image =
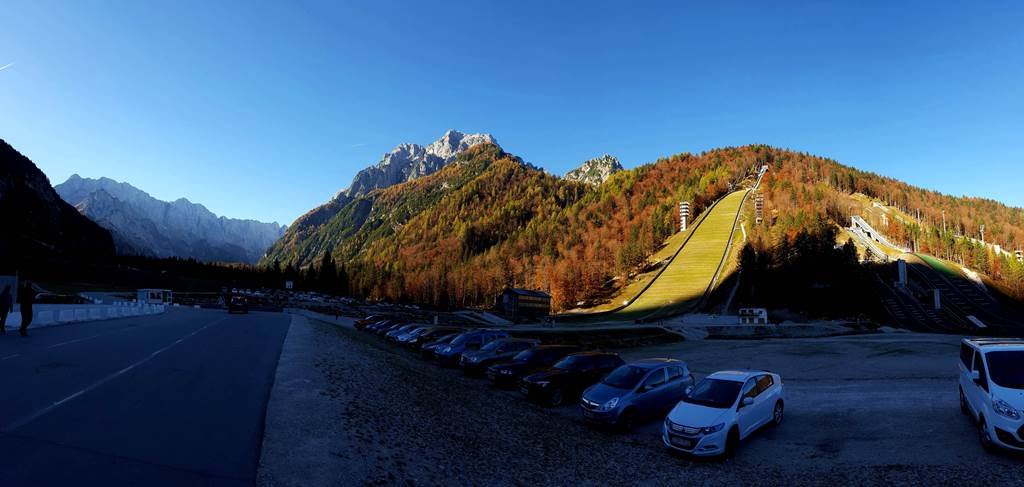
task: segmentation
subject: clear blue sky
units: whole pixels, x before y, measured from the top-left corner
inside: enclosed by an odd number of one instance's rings
[[[354,173],[400,142],[430,143],[448,129],[493,133],[505,149],[558,174],[602,152],[614,154],[629,168],[674,153],[750,143],[764,143],[818,154],[944,192],[985,196],[1024,207],[1021,182],[1024,171],[1024,4],[1017,2],[663,2],[360,2],[94,1],[6,0],[0,12],[0,66],[15,63],[0,71],[0,136],[33,159],[56,185],[73,173],[126,181],[162,199],[189,198],[222,215],[288,222],[348,185]]]

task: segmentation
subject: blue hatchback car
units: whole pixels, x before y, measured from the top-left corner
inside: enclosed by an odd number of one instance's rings
[[[614,370],[598,383],[588,388],[581,397],[580,405],[584,420],[593,423],[615,426],[625,431],[630,431],[638,421],[662,415],[671,409],[685,396],[688,388],[694,384],[694,379],[685,362],[666,358],[651,358],[623,365]]]

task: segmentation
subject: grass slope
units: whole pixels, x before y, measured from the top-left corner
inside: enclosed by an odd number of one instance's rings
[[[735,222],[747,190],[742,190],[730,194],[714,207],[673,261],[666,268],[651,286],[626,307],[612,314],[610,318],[625,320],[646,319],[683,312],[698,301],[708,289],[717,272],[729,245]]]

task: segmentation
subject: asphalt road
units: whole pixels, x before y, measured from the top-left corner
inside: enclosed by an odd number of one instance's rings
[[[290,316],[278,313],[227,314],[222,311],[171,309],[166,314],[38,329],[25,339],[9,332],[0,338],[0,485],[253,485],[261,447],[266,406]]]

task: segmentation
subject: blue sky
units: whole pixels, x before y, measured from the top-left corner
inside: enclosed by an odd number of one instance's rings
[[[124,180],[162,199],[190,198],[223,215],[287,223],[348,185],[354,173],[400,142],[429,143],[450,128],[494,134],[505,149],[559,174],[588,158],[611,152],[629,168],[674,153],[759,142],[814,153],[946,193],[980,195],[1024,207],[1020,184],[1024,161],[1024,3],[1016,2],[471,2],[294,2],[74,1],[6,0],[0,14],[0,66],[15,63],[0,71],[0,136],[34,160],[56,185],[73,173]]]

